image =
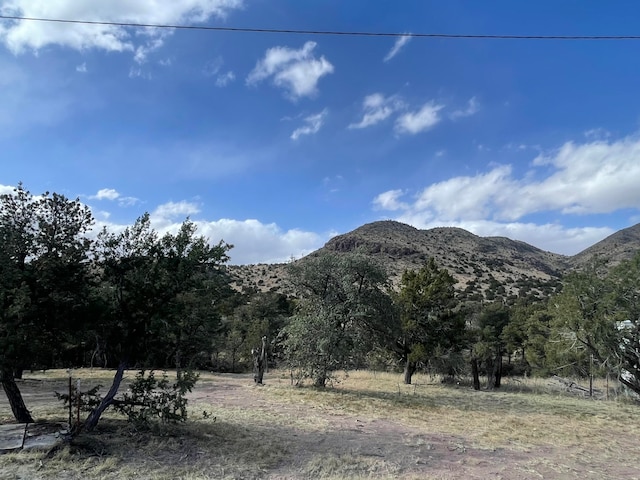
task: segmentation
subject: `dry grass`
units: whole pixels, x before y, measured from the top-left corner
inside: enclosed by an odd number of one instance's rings
[[[450,435],[464,436],[471,446],[481,448],[528,448],[547,445],[574,447],[606,444],[607,448],[624,450],[630,448],[621,434],[640,438],[640,410],[637,405],[627,401],[599,401],[571,396],[550,388],[546,380],[530,379],[514,384],[507,383],[502,390],[490,391],[475,391],[465,386],[442,385],[437,379],[421,375],[414,376],[414,385],[402,385],[400,375],[365,371],[350,373],[332,388],[321,390],[309,388],[290,388],[283,374],[273,387],[264,391],[268,394],[291,403],[303,402],[313,404],[316,408],[381,419],[393,419],[409,426]],[[640,447],[632,446],[637,451],[640,457]]]
[[[414,385],[402,386],[400,375],[355,371],[329,389],[291,388],[287,372],[269,372],[264,387],[254,387],[250,377],[203,373],[190,403],[191,419],[184,425],[158,427],[149,432],[140,431],[115,416],[107,415],[95,433],[81,435],[71,444],[51,452],[29,451],[0,455],[0,479],[188,479],[321,478],[325,479],[370,478],[460,478],[446,472],[456,471],[468,478],[484,478],[494,471],[487,468],[498,458],[513,475],[505,474],[501,478],[640,478],[640,471],[630,459],[640,458],[640,407],[623,400],[599,401],[574,397],[549,388],[548,381],[532,380],[507,382],[500,391],[474,391],[463,385],[442,385],[436,379],[416,374]],[[64,370],[32,374],[22,385],[26,400],[38,419],[65,421],[67,413],[51,394],[53,389],[65,388],[68,376]],[[83,389],[96,383],[108,386],[113,372],[81,370],[73,373],[82,380]],[[7,419],[6,403],[0,403],[0,417]]]

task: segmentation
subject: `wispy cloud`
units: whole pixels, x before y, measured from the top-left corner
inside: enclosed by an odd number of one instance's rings
[[[215,84],[216,86],[221,88],[226,86],[235,80],[235,75],[233,71],[229,71],[223,74],[219,74],[216,78]]]
[[[395,127],[396,132],[402,134],[416,134],[430,129],[442,120],[439,113],[445,106],[431,101],[426,103],[418,110],[413,112],[409,112],[402,115],[396,120]]]
[[[394,58],[407,43],[412,39],[411,35],[402,35],[396,39],[395,43],[391,49],[384,58],[382,61],[387,62]]]
[[[363,104],[363,117],[359,122],[350,124],[347,128],[352,129],[360,129],[372,126],[383,121],[395,112],[403,108],[404,104],[400,98],[394,95],[386,98],[381,93],[375,93],[365,97]]]
[[[100,190],[94,195],[89,195],[87,198],[91,200],[108,201],[116,201],[121,206],[132,206],[138,203],[140,200],[134,197],[122,196],[117,190],[109,188],[105,188]]]
[[[267,50],[263,59],[257,62],[255,68],[251,71],[246,80],[247,85],[254,85],[268,78],[272,78],[274,85],[284,89],[290,99],[295,100],[305,96],[314,96],[317,92],[317,85],[321,77],[334,72],[334,67],[323,55],[318,59],[312,54],[317,45],[316,42],[309,41],[305,43],[303,47],[297,50],[286,47],[274,47]]]
[[[475,115],[480,110],[480,106],[475,96],[468,101],[466,108],[461,109],[453,111],[450,115],[450,119],[454,120]]]
[[[294,130],[290,138],[293,140],[297,140],[300,136],[305,135],[309,135],[317,133],[323,125],[326,118],[328,114],[328,109],[325,108],[324,110],[317,114],[311,115],[304,119],[305,125]]]
[[[226,72],[221,73],[222,68],[224,64],[224,60],[222,56],[218,56],[218,57],[214,59],[207,62],[203,70],[203,74],[208,77],[215,77],[215,85],[220,88],[225,87],[229,84],[234,81],[236,77],[234,72],[230,70]]]

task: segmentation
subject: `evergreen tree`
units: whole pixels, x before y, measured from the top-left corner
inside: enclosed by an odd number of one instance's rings
[[[460,351],[464,345],[465,319],[461,312],[456,309],[457,304],[454,288],[455,280],[446,269],[439,268],[431,257],[419,271],[405,271],[401,279],[399,292],[394,298],[399,310],[401,329],[401,334],[395,347],[404,365],[404,383],[410,384],[419,362],[428,362],[437,351],[444,352]]]
[[[387,275],[385,270],[368,257],[358,253],[348,254],[324,253],[318,256],[308,257],[290,267],[290,276],[299,298],[296,311],[285,330],[285,353],[290,367],[302,378],[311,378],[315,386],[324,387],[336,370],[348,369],[363,363],[365,355],[376,345],[388,341],[394,329],[392,303],[387,291]]]

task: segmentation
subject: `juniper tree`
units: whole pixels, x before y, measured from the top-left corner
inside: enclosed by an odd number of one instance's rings
[[[365,355],[377,344],[386,342],[393,336],[394,318],[391,298],[387,292],[387,272],[371,258],[359,253],[340,254],[331,252],[326,252],[315,256],[308,257],[290,266],[289,274],[298,297],[297,308],[284,332],[285,337],[284,346],[289,366],[302,378],[310,378],[315,386],[324,387],[335,371],[352,368],[362,363]]]

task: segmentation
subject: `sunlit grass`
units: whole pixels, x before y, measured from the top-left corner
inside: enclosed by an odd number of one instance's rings
[[[598,401],[588,398],[582,398],[559,392],[540,379],[525,380],[529,385],[520,383],[515,388],[507,383],[504,389],[475,391],[466,386],[440,384],[439,380],[423,375],[415,375],[413,385],[403,385],[401,375],[366,371],[356,371],[349,373],[331,388],[321,390],[310,388],[290,388],[284,374],[271,381],[271,388],[262,390],[266,394],[294,404],[304,402],[322,410],[395,420],[409,426],[452,435],[464,436],[475,446],[481,448],[527,448],[544,445],[583,446],[604,442],[612,448],[628,448],[624,439],[619,436],[621,432],[640,438],[640,408],[632,403],[621,401]]]
[[[404,478],[441,478],[420,475],[391,456],[377,455],[366,449],[342,450],[329,443],[339,440],[342,433],[335,431],[337,422],[385,420],[401,426],[412,434],[398,437],[394,448],[411,452],[430,448],[434,438],[443,437],[461,452],[473,447],[489,454],[494,451],[536,452],[562,448],[567,462],[536,456],[520,467],[535,477],[540,471],[563,477],[575,465],[585,461],[593,462],[595,466],[625,464],[632,458],[640,458],[640,405],[613,397],[608,401],[578,397],[562,392],[543,379],[506,379],[502,389],[493,391],[474,391],[467,384],[444,385],[436,378],[416,374],[413,385],[404,385],[400,374],[357,371],[340,376],[340,381],[324,389],[291,386],[289,372],[271,371],[265,376],[265,386],[254,386],[250,375],[219,375],[203,372],[189,403],[190,418],[185,424],[157,426],[150,431],[140,431],[113,413],[107,413],[95,433],[81,435],[72,443],[50,452],[29,451],[0,455],[0,479],[28,478],[101,479],[198,479],[321,478],[325,479]],[[28,373],[20,385],[25,392],[25,400],[38,420],[66,421],[68,412],[52,393],[68,388],[68,372],[62,370]],[[113,371],[83,369],[71,372],[74,380],[80,378],[82,391],[100,383],[106,391],[111,382]],[[212,398],[207,392],[222,392],[225,385],[232,385],[232,396]],[[136,371],[126,372],[123,388],[135,377]],[[317,438],[326,439],[327,446],[311,445]],[[301,456],[300,442],[313,448]],[[3,421],[11,420],[3,408]],[[416,456],[414,466],[423,460]]]

